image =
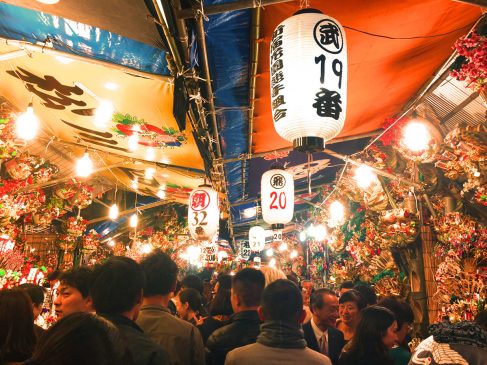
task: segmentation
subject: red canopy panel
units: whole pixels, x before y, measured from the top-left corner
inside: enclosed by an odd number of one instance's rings
[[[385,119],[397,114],[453,52],[452,47],[457,38],[467,33],[481,15],[481,8],[448,0],[413,1],[409,0],[398,2],[375,0],[345,0],[341,1],[312,1],[311,5],[336,19],[344,26],[375,34],[398,38],[424,37],[412,39],[389,39],[365,34],[345,28],[348,51],[348,88],[347,115],[344,127],[339,137],[360,135],[381,128]],[[258,153],[288,147],[292,144],[277,136],[274,128],[270,105],[269,66],[269,50],[272,33],[278,24],[299,10],[298,2],[265,6],[262,12],[262,33],[265,38],[260,49],[253,142],[253,152]]]

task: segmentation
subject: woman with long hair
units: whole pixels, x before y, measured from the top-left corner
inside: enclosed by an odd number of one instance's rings
[[[220,284],[218,289],[210,305],[209,312],[210,315],[202,320],[197,326],[202,336],[204,344],[213,332],[227,323],[233,313],[231,302],[231,288]]]
[[[355,334],[360,318],[360,311],[365,308],[367,304],[365,300],[359,292],[352,289],[345,292],[340,296],[339,301],[339,315],[340,317],[337,323],[337,329],[341,331],[344,335],[344,340],[348,343]]]
[[[388,353],[389,349],[395,345],[396,339],[397,323],[393,313],[388,309],[378,306],[371,306],[362,310],[361,315],[361,319],[357,327],[355,335],[341,354],[338,364],[341,365],[393,365],[393,362]]]
[[[27,294],[17,289],[5,290],[0,291],[0,363],[9,364],[21,363],[26,360],[31,356],[36,344],[36,338],[34,330],[32,303]]]

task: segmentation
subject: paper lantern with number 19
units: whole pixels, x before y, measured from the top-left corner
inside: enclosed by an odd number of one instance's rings
[[[219,229],[219,221],[220,211],[218,194],[215,190],[208,186],[201,186],[191,192],[189,199],[188,210],[188,225],[192,238],[198,240],[211,240]]]
[[[292,174],[281,168],[276,168],[268,171],[263,174],[261,180],[261,205],[263,218],[266,223],[271,224],[273,230],[283,229],[285,224],[292,220],[294,209],[294,182]]]
[[[281,137],[293,143],[295,149],[308,152],[322,150],[326,141],[330,140],[337,136],[343,127],[346,115],[347,93],[347,51],[345,33],[342,27],[335,19],[314,9],[302,9],[278,25],[272,36],[270,52],[270,64],[271,82],[270,87],[272,111],[275,129]]]

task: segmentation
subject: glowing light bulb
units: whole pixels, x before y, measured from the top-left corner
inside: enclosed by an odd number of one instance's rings
[[[299,238],[301,242],[307,241],[306,240],[306,232],[303,231],[299,233]]]
[[[315,232],[314,236],[316,241],[320,242],[324,241],[328,234],[326,227],[323,225],[321,224],[315,227]]]
[[[90,175],[93,171],[93,163],[89,156],[88,152],[85,152],[82,158],[79,159],[76,164],[76,172],[77,176],[82,177],[86,177]]]
[[[426,149],[431,138],[431,136],[427,128],[423,123],[417,122],[409,122],[404,129],[402,143],[409,149],[414,152],[422,151]]]
[[[342,223],[344,220],[345,212],[345,208],[343,204],[339,201],[335,201],[330,204],[329,210],[329,214],[330,218],[327,224],[331,227],[335,227]]]
[[[153,250],[153,246],[151,244],[147,243],[146,243],[142,245],[140,250],[142,254],[148,254]]]
[[[193,265],[197,263],[201,254],[201,248],[197,246],[189,246],[187,249],[187,253],[188,261]]]
[[[138,133],[134,133],[128,137],[128,150],[133,152],[134,151],[138,148],[139,138]]]
[[[117,244],[116,243],[113,239],[110,239],[107,244],[109,245],[107,246],[113,247]]]
[[[218,254],[218,262],[221,262],[224,258],[228,258],[228,253],[225,251],[219,251]]]
[[[157,196],[161,199],[165,199],[166,198],[166,194],[165,190],[161,187],[160,187],[157,192]]]
[[[138,188],[138,177],[133,177],[135,178],[131,181],[131,185],[132,189],[137,190]]]
[[[152,180],[153,177],[156,171],[156,169],[152,167],[145,169],[145,179],[148,180]]]
[[[307,229],[307,235],[311,237],[315,238],[316,230],[315,226],[312,223]]]
[[[298,255],[298,254],[297,250],[292,250],[290,254],[290,258],[293,259],[297,257]]]
[[[375,174],[369,166],[365,165],[360,165],[355,171],[355,175],[354,177],[356,181],[358,186],[363,189],[367,189],[377,178],[376,174]]]
[[[94,118],[94,125],[99,128],[105,128],[107,125],[109,121],[111,121],[114,111],[114,107],[112,103],[110,101],[102,100],[97,108],[96,107]]]
[[[18,138],[28,141],[33,139],[37,135],[39,128],[40,123],[37,117],[34,113],[33,109],[32,104],[29,104],[26,111],[22,114],[16,119],[16,134]]]
[[[145,159],[148,160],[152,161],[156,159],[155,149],[151,147],[146,150]]]
[[[284,242],[283,241],[279,247],[279,251],[282,252],[287,250],[288,248],[287,244]]]
[[[119,214],[119,209],[117,205],[117,204],[114,203],[109,209],[109,218],[113,220],[117,219]]]
[[[134,214],[130,217],[129,223],[130,227],[134,228],[137,227],[138,223],[138,217],[136,213]]]
[[[269,257],[273,256],[274,252],[272,248],[270,248],[266,251],[266,255]]]
[[[268,266],[272,268],[275,268],[276,264],[276,259],[274,258],[272,258],[269,262]]]

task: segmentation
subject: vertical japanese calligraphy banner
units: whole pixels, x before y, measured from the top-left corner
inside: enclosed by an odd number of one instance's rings
[[[47,143],[52,136],[64,141],[90,147],[102,153],[92,153],[96,168],[125,161],[125,167],[103,171],[104,176],[128,187],[134,179],[138,179],[138,192],[147,195],[155,195],[161,186],[166,190],[169,199],[174,192],[175,200],[186,203],[189,192],[203,181],[203,162],[190,130],[180,132],[172,113],[173,85],[168,77],[150,75],[146,77],[134,76],[108,64],[104,65],[41,53],[33,52],[0,63],[0,94],[16,107],[21,113],[32,99],[34,111],[41,121],[43,142],[39,139],[35,143]],[[108,103],[113,106],[114,114],[105,126],[96,126],[94,117],[101,103]],[[0,54],[15,51],[19,48],[1,44]],[[74,160],[82,155],[83,149],[70,146]],[[129,147],[129,138],[137,135],[134,152]],[[131,158],[160,164],[128,163]],[[148,176],[143,173],[147,167],[155,168],[154,173]]]

